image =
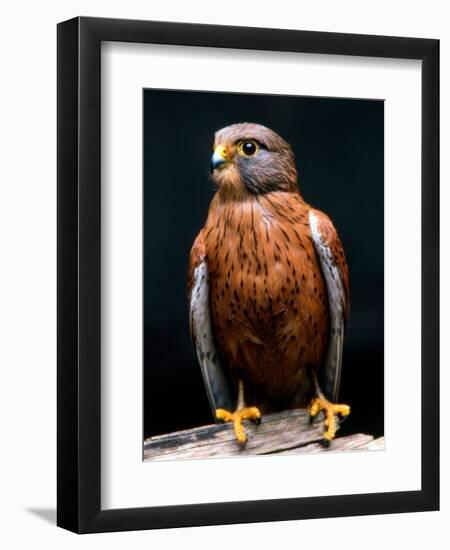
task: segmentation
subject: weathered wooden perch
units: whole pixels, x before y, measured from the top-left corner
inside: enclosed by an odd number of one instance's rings
[[[328,446],[324,445],[322,435],[324,431],[323,419],[319,416],[311,425],[308,413],[304,410],[293,410],[264,416],[261,424],[257,426],[251,422],[245,421],[245,428],[249,438],[245,446],[241,448],[236,442],[231,424],[213,424],[149,438],[144,441],[144,460],[169,460],[189,458],[201,458],[256,455],[309,453],[351,450],[384,449],[384,437],[376,439],[369,435],[357,434],[334,439]]]

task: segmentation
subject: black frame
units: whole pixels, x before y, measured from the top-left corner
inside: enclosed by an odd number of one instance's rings
[[[79,533],[222,524],[439,510],[439,40],[240,27],[77,17],[58,25],[58,376],[57,434],[58,438],[57,525]],[[100,355],[101,318],[100,313],[101,278],[100,273],[100,100],[101,41],[113,41],[364,56],[422,60],[422,396],[422,489],[418,491],[283,499],[108,510],[102,512],[100,503],[101,453],[100,392],[101,388]]]

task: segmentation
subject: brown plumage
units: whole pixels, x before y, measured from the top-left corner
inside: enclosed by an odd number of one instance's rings
[[[220,393],[226,383],[232,400],[238,401],[237,410],[244,409],[243,398],[263,412],[306,406],[315,395],[323,397],[315,376],[324,360],[333,330],[342,330],[338,319],[348,316],[349,302],[348,271],[340,241],[330,220],[325,214],[313,209],[303,200],[298,188],[294,156],[289,145],[274,132],[260,125],[244,123],[224,128],[215,134],[212,176],[218,188],[211,204],[205,225],[198,235],[191,252],[189,275],[191,322],[200,361],[213,408],[220,406]],[[208,324],[211,328],[211,343],[203,347],[198,344],[203,325],[193,290],[200,291],[199,266],[207,270],[201,274],[206,278],[209,314]],[[331,285],[337,279],[337,301],[342,301],[337,310],[331,301],[335,287],[328,288],[323,269],[329,269]],[[214,371],[220,365],[225,372],[223,381],[215,386]],[[209,368],[205,357],[209,352],[214,358],[213,371]],[[332,317],[336,322],[330,323],[330,308],[343,314]],[[317,248],[322,246],[325,255],[321,258]],[[245,435],[240,439],[234,417],[237,439],[245,441]],[[334,361],[339,372],[341,359]],[[231,412],[229,417],[217,415],[223,419],[232,420]],[[317,225],[312,233],[311,220]]]

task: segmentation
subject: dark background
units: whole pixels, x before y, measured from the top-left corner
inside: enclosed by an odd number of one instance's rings
[[[290,143],[296,156],[300,190],[305,200],[331,217],[343,243],[350,271],[351,301],[350,321],[345,342],[340,400],[351,405],[352,413],[343,424],[341,433],[364,432],[382,436],[384,428],[384,101],[285,96],[156,90],[144,90],[144,252],[144,437],[212,422],[212,418],[199,366],[190,340],[186,290],[186,275],[190,248],[198,232],[204,224],[214,188],[208,176],[214,131],[233,123],[246,121],[263,124],[277,132]]]

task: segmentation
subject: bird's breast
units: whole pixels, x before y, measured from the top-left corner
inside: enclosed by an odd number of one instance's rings
[[[318,363],[324,350],[327,336],[327,296],[325,286],[310,236],[307,205],[297,196],[282,193],[238,203],[231,203],[211,208],[205,230],[208,266],[210,275],[210,303],[214,327],[219,346],[229,363],[245,370],[262,383],[266,376],[273,377],[273,369],[278,368],[278,374],[289,371],[292,376],[304,365]]]

